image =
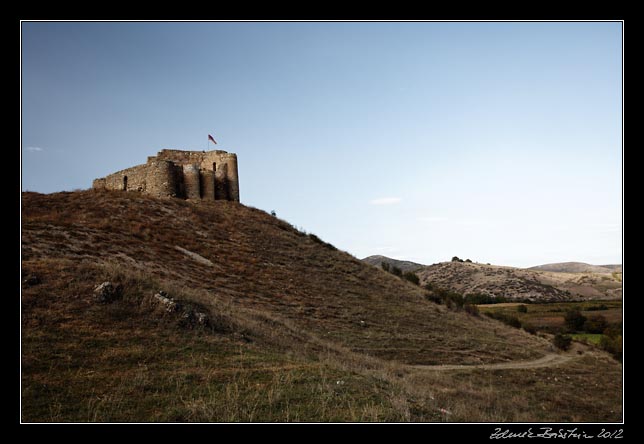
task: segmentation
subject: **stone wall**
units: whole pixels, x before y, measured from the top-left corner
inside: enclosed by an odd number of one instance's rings
[[[93,181],[93,188],[144,192],[159,197],[177,197],[187,199],[222,200],[239,201],[239,185],[236,154],[219,150],[211,151],[186,151],[165,149],[160,151],[157,155],[148,157],[146,164],[125,169]]]

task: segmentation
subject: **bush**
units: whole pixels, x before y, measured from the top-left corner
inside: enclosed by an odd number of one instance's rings
[[[568,350],[570,347],[572,340],[570,336],[558,333],[554,337],[552,343],[559,349],[564,350]]]
[[[472,263],[472,262],[469,258],[464,261],[467,263]]]
[[[578,309],[572,309],[567,311],[564,317],[565,323],[569,331],[573,332],[576,331],[582,330],[585,322],[586,321],[586,317],[582,315],[581,311]]]
[[[521,305],[517,306],[517,312],[522,313],[527,313],[528,311],[528,309],[526,305]]]
[[[521,325],[523,329],[524,330],[530,334],[534,335],[537,334],[537,328],[534,326],[530,324],[525,323]]]
[[[611,338],[614,338],[622,335],[622,331],[621,324],[610,324],[603,332],[603,334]]]
[[[466,304],[463,307],[464,311],[468,314],[473,316],[478,317],[480,313],[478,308],[476,305]]]
[[[381,261],[381,267],[384,271],[389,272],[390,272],[390,264],[387,263],[383,261],[382,263]]]
[[[613,337],[603,335],[600,340],[600,348],[611,354],[614,358],[620,362],[622,361],[622,336],[620,335]]]
[[[604,304],[599,304],[601,305],[596,305],[586,308],[586,311],[601,311],[606,310],[609,308]]]
[[[585,322],[583,327],[585,331],[589,333],[593,333],[597,334],[602,333],[608,328],[608,323],[606,319],[603,315],[592,315],[587,318]]]
[[[493,304],[507,302],[509,301],[503,296],[494,296],[486,294],[480,293],[475,293],[471,294],[468,294],[463,297],[467,303],[480,305],[481,304]]]
[[[521,328],[521,324],[519,320],[516,316],[509,315],[499,312],[489,311],[491,312],[486,312],[486,315],[491,318],[502,322],[506,324],[515,328]]]
[[[399,267],[393,266],[391,268],[391,273],[394,274],[394,275],[402,278],[403,276],[402,270]]]
[[[439,296],[431,292],[427,292],[426,294],[425,292],[425,299],[432,302],[439,304],[441,304],[443,303],[443,299]]]
[[[462,262],[464,261],[456,256],[455,256],[450,260],[453,262]]]
[[[420,280],[419,278],[415,273],[411,272],[406,272],[403,274],[403,278],[408,281],[416,285],[419,285]]]

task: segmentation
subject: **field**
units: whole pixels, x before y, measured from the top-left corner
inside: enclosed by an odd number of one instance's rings
[[[481,305],[477,306],[482,313],[491,312],[500,312],[509,315],[516,316],[522,324],[526,324],[534,327],[538,330],[553,333],[565,331],[565,325],[564,316],[567,311],[573,309],[579,309],[583,315],[587,317],[597,315],[604,316],[609,324],[622,324],[622,303],[620,300],[614,301],[609,301],[560,302],[552,303],[532,303],[528,304],[512,303]],[[526,313],[519,312],[517,307],[523,305],[528,309]]]

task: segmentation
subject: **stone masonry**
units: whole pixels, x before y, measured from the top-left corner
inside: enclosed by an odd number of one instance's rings
[[[155,156],[148,157],[146,164],[134,166],[94,180],[92,188],[143,192],[158,197],[173,197],[196,200],[226,200],[239,202],[239,186],[237,162],[236,154],[220,150],[210,151],[188,151],[164,149]]]

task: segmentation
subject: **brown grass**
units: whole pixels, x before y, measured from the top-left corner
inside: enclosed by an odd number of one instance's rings
[[[404,364],[477,364],[541,357],[549,347],[546,341],[484,317],[477,318],[445,309],[424,299],[421,289],[324,245],[265,212],[228,202],[193,204],[178,200],[159,200],[133,193],[87,191],[49,195],[23,194],[23,275],[37,275],[42,283],[22,288],[22,389],[24,421],[415,421],[468,420],[468,415],[496,420],[508,417],[502,385],[485,385],[487,373],[472,372],[468,383],[477,388],[468,411],[447,393],[466,394],[451,375],[418,373]],[[160,288],[184,302],[198,305],[210,313],[213,327],[186,329],[174,315],[163,315],[146,301]],[[569,399],[570,409],[583,418],[620,417],[615,397],[608,398],[592,413],[584,412],[588,399]],[[94,304],[91,293],[94,286],[107,279],[124,285],[124,299],[108,305]],[[608,368],[600,377],[615,380],[618,364],[595,359],[574,361],[592,384],[597,367]],[[554,397],[559,386],[544,382],[543,397]],[[210,261],[210,266],[177,250],[176,245]],[[518,417],[542,417],[527,405]],[[488,399],[496,399],[500,408],[487,411]],[[518,388],[527,373],[517,372],[514,378]],[[449,415],[440,409],[454,409]]]

